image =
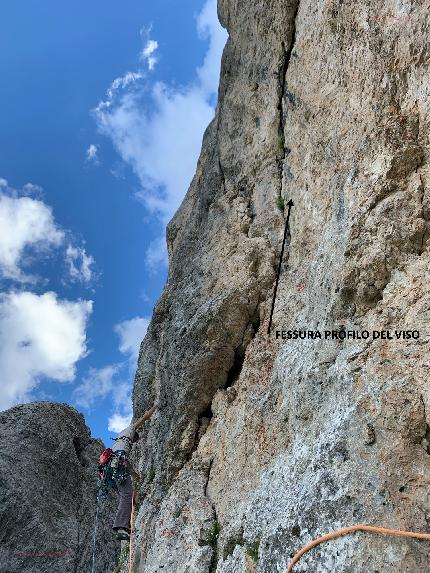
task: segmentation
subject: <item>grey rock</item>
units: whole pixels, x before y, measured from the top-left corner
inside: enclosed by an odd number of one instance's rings
[[[96,507],[97,475],[98,458],[104,446],[100,440],[93,440],[81,414],[66,405],[41,402],[20,405],[0,413],[0,572],[5,573],[74,573],[91,570],[92,540]],[[98,531],[96,573],[113,571],[116,560],[117,546],[111,527],[115,501],[112,496],[101,511]]]
[[[263,1],[219,0],[219,17],[230,33],[223,58],[217,115],[205,134],[198,170],[184,201],[167,231],[170,264],[168,281],[142,345],[134,391],[134,407],[137,415],[158,398],[160,407],[133,456],[144,471],[154,466],[157,479],[141,486],[136,571],[207,573],[211,570],[262,573],[286,570],[290,556],[309,540],[334,529],[359,522],[427,533],[430,521],[430,459],[427,448],[430,420],[430,393],[428,387],[430,301],[429,266],[430,206],[428,2],[421,0],[335,2],[323,0],[267,0]],[[360,533],[327,544],[305,556],[296,571],[341,573],[363,571],[425,573],[430,567],[428,544]],[[280,194],[294,202],[274,317],[274,330],[419,330],[420,339],[278,340],[265,334],[285,221],[277,205]],[[215,544],[210,545],[211,565],[201,559],[198,531],[210,516],[209,503],[213,522],[221,527]],[[240,546],[224,559],[223,550],[241,529],[245,544],[258,544],[258,561],[251,563]],[[175,523],[178,542],[167,543],[157,532],[160,516]],[[203,476],[192,467],[200,459],[210,460],[206,486],[202,491]],[[173,512],[188,503],[190,519],[182,529]],[[200,431],[204,417],[211,420],[205,432]],[[190,491],[183,486],[188,474]]]

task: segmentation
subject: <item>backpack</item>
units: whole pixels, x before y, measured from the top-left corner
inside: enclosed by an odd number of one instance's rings
[[[113,450],[110,448],[106,448],[101,454],[99,458],[99,465],[102,466],[103,466],[108,463],[111,458],[113,454]]]

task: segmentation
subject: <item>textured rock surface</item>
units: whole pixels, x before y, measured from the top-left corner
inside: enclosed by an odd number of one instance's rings
[[[0,414],[0,572],[5,573],[74,573],[91,570],[92,534],[94,525],[97,466],[98,457],[104,446],[101,441],[92,439],[82,416],[65,404],[33,403],[15,407]],[[111,499],[106,505],[101,515],[98,535],[96,571],[106,573],[114,570],[117,546],[110,529],[113,508]]]
[[[232,573],[285,571],[290,556],[311,538],[338,527],[361,522],[395,528],[429,531],[430,506],[429,273],[430,174],[429,169],[429,1],[362,0],[352,3],[339,0],[264,1],[219,0],[220,19],[230,33],[223,59],[217,116],[206,132],[196,176],[182,205],[168,228],[169,278],[142,346],[133,399],[137,415],[157,397],[161,408],[134,454],[147,478],[140,488],[141,503],[137,523],[134,572]],[[318,572],[425,572],[430,566],[428,543],[359,534],[327,544],[305,557],[295,570]],[[289,239],[274,319],[275,329],[420,330],[420,340],[278,341],[265,335],[283,229],[283,216],[277,206],[279,194],[294,201]]]

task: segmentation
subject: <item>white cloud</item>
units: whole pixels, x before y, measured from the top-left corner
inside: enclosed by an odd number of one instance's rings
[[[155,273],[160,267],[168,267],[168,257],[166,241],[164,237],[165,236],[161,236],[151,242],[145,253],[145,264],[151,273]]]
[[[130,424],[132,419],[132,414],[130,413],[127,415],[121,415],[116,413],[109,417],[108,422],[108,430],[118,434]]]
[[[130,424],[132,417],[132,385],[130,381],[117,383],[114,392],[113,397],[114,413],[108,418],[108,431],[119,432]]]
[[[74,396],[76,404],[88,410],[90,410],[97,399],[102,399],[112,393],[115,387],[115,378],[121,370],[121,365],[111,365],[100,369],[91,368],[81,384],[75,389]]]
[[[32,198],[26,195],[35,191],[40,191],[40,187],[28,184],[22,190],[23,196],[8,186],[6,181],[2,178],[0,188],[0,273],[3,277],[21,282],[30,281],[31,277],[26,276],[21,268],[28,263],[28,255],[48,251],[53,247],[57,247],[62,244],[65,234],[55,223],[51,208],[40,200]]]
[[[95,111],[97,117],[106,113],[108,109],[112,106],[116,98],[118,92],[136,84],[140,80],[144,79],[144,74],[140,72],[128,72],[123,75],[115,79],[114,79],[110,86],[106,92],[106,99],[100,102],[94,111]]]
[[[135,73],[126,81],[128,74],[120,81],[116,79],[107,93],[107,100],[99,104],[95,111],[99,130],[111,139],[122,159],[130,165],[139,179],[141,187],[138,196],[148,210],[157,216],[164,227],[179,206],[192,179],[200,151],[203,132],[214,115],[214,103],[218,85],[221,55],[227,36],[218,22],[216,0],[208,0],[197,21],[199,35],[209,39],[209,47],[202,66],[196,70],[195,79],[186,86],[174,87],[158,82],[152,85],[142,82],[145,76],[142,72]],[[157,243],[151,245],[147,258],[147,264],[165,263],[165,250],[156,249],[165,236],[159,238]]]
[[[7,408],[18,402],[28,401],[43,378],[64,382],[75,380],[76,363],[86,355],[86,328],[88,319],[92,311],[92,301],[74,301],[62,300],[53,292],[38,294],[26,290],[14,291],[0,295],[0,369],[1,375],[0,398],[0,408]],[[15,287],[23,288],[22,283],[39,280],[38,277],[28,276],[24,271],[31,263],[35,263],[55,248],[64,247],[66,235],[71,239],[71,233],[64,231],[55,222],[52,209],[41,200],[42,188],[29,182],[19,191],[10,187],[5,179],[0,179],[0,277],[15,281]],[[69,245],[64,255],[73,279],[86,282],[91,278],[93,259],[82,249]]]
[[[33,198],[40,197],[42,196],[43,188],[37,185],[31,183],[27,183],[22,187],[21,194],[24,196],[33,196]]]
[[[146,333],[150,320],[146,318],[137,317],[132,319],[124,321],[116,325],[114,330],[120,336],[120,342],[119,349],[121,353],[128,355],[133,363],[134,368],[136,365],[141,343]]]
[[[154,69],[158,59],[155,55],[155,53],[159,46],[157,41],[150,39],[149,38],[146,44],[140,55],[140,59],[145,62],[146,62],[150,71]]]
[[[71,381],[75,378],[76,363],[86,355],[86,325],[92,310],[92,301],[80,301],[74,302],[58,299],[56,293],[50,292],[40,295],[29,292],[3,294],[0,299],[0,370],[1,374],[0,397],[0,408],[7,408],[16,403],[28,400],[42,378],[48,378],[61,382]]]
[[[54,249],[65,248],[66,238],[73,241],[72,234],[64,230],[56,224],[51,208],[40,199],[34,198],[35,194],[41,196],[42,190],[39,186],[29,183],[25,185],[19,191],[9,187],[6,179],[0,179],[0,277],[20,283],[36,282],[37,277],[25,273],[24,269]],[[72,280],[86,284],[90,282],[94,274],[92,268],[95,262],[92,256],[87,254],[85,248],[74,246],[70,242],[64,252],[64,259]]]
[[[98,400],[103,400],[110,396],[112,401],[112,405],[114,412],[108,419],[108,431],[119,432],[127,426],[131,422],[132,414],[131,385],[129,382],[120,380],[124,369],[124,364],[117,364],[98,369],[92,368],[79,386],[74,390],[74,400],[77,405],[89,411],[96,405]]]
[[[86,254],[85,248],[81,247],[75,247],[69,244],[66,251],[66,262],[70,276],[73,281],[79,282],[87,284],[90,283],[93,277],[93,272],[92,267],[94,263],[94,258]]]
[[[94,144],[90,144],[86,151],[86,160],[89,162],[98,163],[98,146]]]
[[[220,74],[220,67],[221,57],[227,38],[227,33],[220,25],[217,13],[217,0],[208,0],[197,19],[197,29],[200,37],[209,39],[209,48],[206,54],[203,65],[197,71],[201,87],[203,91],[210,95],[216,93],[218,89]]]
[[[118,364],[109,365],[99,369],[91,369],[80,385],[74,390],[74,398],[77,405],[88,410],[92,408],[98,399],[105,399],[110,397],[112,405],[112,413],[108,420],[108,427],[110,431],[119,432],[130,423],[132,416],[132,401],[131,397],[132,387],[132,381],[136,367],[140,344],[146,333],[149,323],[149,318],[136,317],[117,324],[114,328],[120,339],[119,346],[120,352],[127,356],[127,360]]]

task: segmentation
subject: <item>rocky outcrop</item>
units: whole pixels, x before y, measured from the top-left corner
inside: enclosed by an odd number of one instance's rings
[[[104,446],[101,441],[92,439],[82,415],[66,405],[42,402],[17,406],[0,414],[0,572],[5,573],[75,573],[91,570],[92,542],[96,504],[96,483],[98,457]],[[107,501],[101,516],[98,530],[96,571],[105,573],[115,568],[117,546],[110,529],[113,509],[112,499]]]
[[[429,284],[429,99],[428,1],[269,0],[262,2],[219,0],[219,16],[230,35],[223,58],[217,115],[205,134],[196,176],[167,233],[170,262],[168,281],[142,345],[134,392],[136,415],[157,398],[161,407],[134,455],[146,478],[140,489],[141,504],[137,521],[134,572],[265,573],[285,570],[291,555],[312,538],[338,527],[359,523],[426,532],[430,523],[429,475],[430,394],[428,386],[430,289]],[[329,572],[426,572],[430,565],[429,546],[419,542],[359,534],[326,544],[303,558],[296,571]],[[282,206],[291,198],[294,204],[271,336],[266,333],[284,225]],[[370,332],[370,339],[275,339],[275,331],[281,330]],[[394,330],[420,331],[419,338],[395,339]],[[372,338],[373,331],[390,331],[394,339]]]

